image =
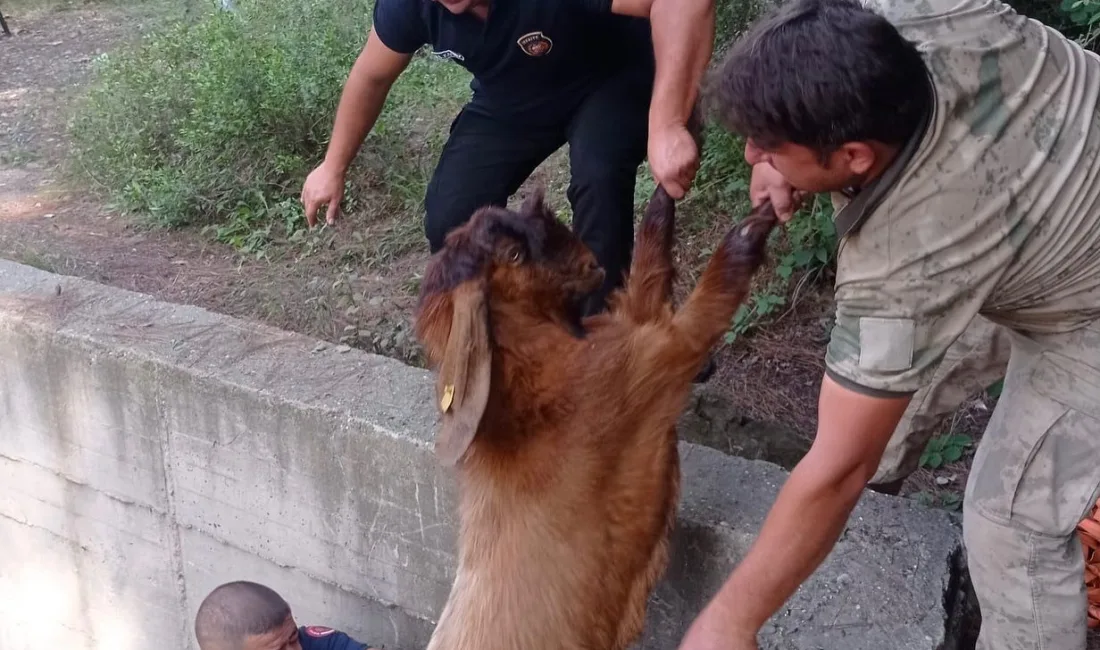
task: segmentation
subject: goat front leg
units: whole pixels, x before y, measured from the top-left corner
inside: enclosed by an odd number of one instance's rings
[[[771,204],[766,202],[754,210],[741,222],[729,230],[710,260],[699,282],[672,321],[677,335],[690,351],[686,360],[691,366],[682,370],[694,373],[702,366],[707,353],[717,342],[729,326],[732,318],[747,296],[754,275],[765,259],[767,238],[778,220]]]
[[[675,226],[675,202],[662,187],[658,185],[648,204],[636,239],[634,256],[621,300],[620,310],[636,323],[653,322],[669,311],[675,274],[672,257]]]

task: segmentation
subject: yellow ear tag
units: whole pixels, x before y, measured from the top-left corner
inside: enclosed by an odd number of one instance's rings
[[[442,411],[447,412],[452,404],[454,393],[454,384],[449,384],[444,387],[443,394],[440,405]]]

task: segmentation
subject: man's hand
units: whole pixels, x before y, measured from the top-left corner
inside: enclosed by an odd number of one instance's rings
[[[648,160],[654,179],[675,199],[683,198],[691,185],[699,166],[699,150],[686,127],[695,106],[700,81],[712,54],[715,29],[714,0],[611,0],[611,11],[616,14],[646,17],[650,21],[656,69],[650,107],[649,124]]]
[[[321,205],[327,205],[326,223],[334,226],[344,192],[345,175],[361,144],[376,122],[392,84],[407,66],[413,56],[388,49],[372,28],[362,51],[351,69],[337,108],[331,139],[323,162],[306,178],[300,197],[304,207],[308,224],[311,228],[317,223],[316,214]]]
[[[326,223],[333,226],[340,211],[339,207],[344,193],[344,173],[326,163],[321,163],[306,179],[301,194],[301,200],[303,204],[308,225],[312,228],[317,223],[316,214],[320,207],[327,204]]]
[[[844,387],[826,374],[820,392],[818,429],[813,445],[786,480],[752,547],[693,625],[680,650],[739,649],[753,649],[757,632],[829,554],[880,460],[882,453],[910,399],[909,395],[887,398],[871,397]]]
[[[751,206],[755,207],[769,199],[781,223],[786,223],[792,219],[794,214],[800,207],[805,198],[805,193],[795,190],[777,170],[770,164],[766,162],[760,162],[753,165],[749,189]]]
[[[650,135],[648,143],[648,160],[653,177],[673,199],[679,200],[685,196],[692,183],[699,168],[699,150],[687,127],[677,124],[658,128]]]

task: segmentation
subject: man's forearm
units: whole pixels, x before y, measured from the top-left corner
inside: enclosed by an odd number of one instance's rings
[[[755,544],[727,581],[709,607],[717,610],[711,620],[728,622],[735,630],[754,633],[774,614],[806,578],[815,571],[834,546],[862,492],[865,481],[862,473],[858,471],[837,480],[823,476],[808,464],[797,466],[780,492]]]
[[[363,60],[361,56],[353,67],[343,90],[336,113],[331,137],[325,157],[325,164],[334,166],[342,172],[347,170],[366,136],[373,127],[382,109],[391,84],[373,79],[362,71]]]
[[[700,83],[713,51],[715,25],[713,0],[654,0],[650,12],[650,19],[656,67],[650,115],[650,128],[687,123],[697,98]]]

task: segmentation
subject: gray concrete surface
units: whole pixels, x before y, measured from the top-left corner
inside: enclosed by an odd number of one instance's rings
[[[0,605],[0,649],[13,650],[48,647],[107,650],[192,649],[191,619],[200,600],[213,586],[230,579],[253,579],[271,585],[290,599],[299,623],[336,626],[363,640],[395,649],[422,649],[449,590],[454,561],[453,478],[435,464],[430,445],[436,421],[429,373],[383,358],[189,307],[0,261]],[[789,650],[885,648],[916,650],[953,647],[946,631],[954,621],[952,570],[961,546],[954,518],[898,499],[868,493],[834,553],[764,631],[760,647]],[[644,649],[670,649],[750,544],[786,474],[777,466],[682,442],[685,485],[672,565],[652,600]]]

